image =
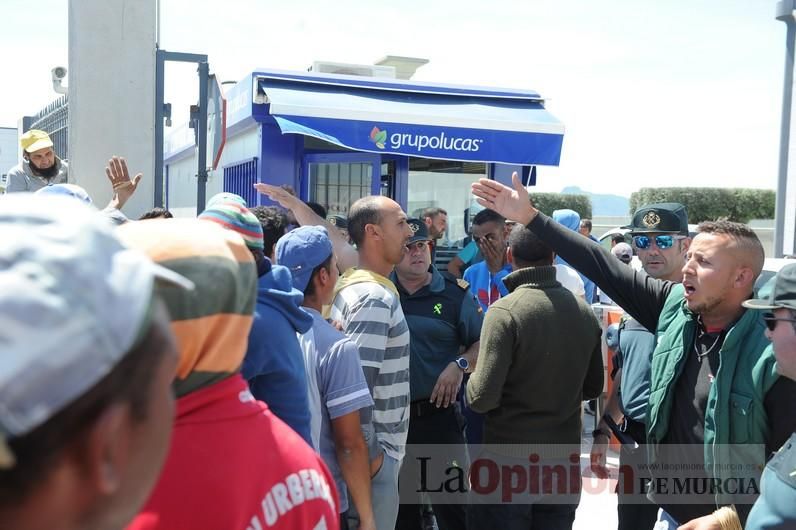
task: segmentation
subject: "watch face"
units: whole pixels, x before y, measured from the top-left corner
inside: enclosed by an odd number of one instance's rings
[[[469,363],[466,358],[461,357],[456,359],[456,362],[459,367],[463,370],[465,370],[469,368]]]

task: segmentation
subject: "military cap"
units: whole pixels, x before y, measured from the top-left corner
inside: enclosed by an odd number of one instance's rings
[[[413,243],[417,241],[426,241],[430,240],[427,227],[425,223],[421,220],[416,218],[411,218],[406,221],[409,225],[412,232],[412,235],[408,243]]]
[[[687,236],[689,234],[687,210],[685,206],[679,203],[656,203],[642,206],[634,213],[631,224],[627,225],[621,228],[630,229],[632,233],[675,233]]]

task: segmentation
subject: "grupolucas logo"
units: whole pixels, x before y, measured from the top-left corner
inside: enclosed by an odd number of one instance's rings
[[[380,130],[378,127],[374,126],[370,133],[369,138],[370,141],[375,144],[377,148],[381,149],[385,149],[385,144],[387,137],[387,130]]]

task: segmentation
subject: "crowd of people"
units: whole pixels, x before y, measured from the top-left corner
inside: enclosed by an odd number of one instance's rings
[[[540,213],[515,175],[513,188],[482,178],[471,190],[485,208],[472,219],[472,256],[460,255],[445,272],[434,265],[435,242],[446,232],[447,212],[434,207],[411,219],[392,198],[368,195],[352,203],[345,217],[299,199],[290,189],[258,182],[254,187],[276,205],[252,207],[235,193],[216,194],[196,219],[177,219],[160,207],[133,221],[120,212],[144,176],[131,176],[124,158],[112,157],[105,169],[112,198],[103,210],[70,177],[45,132],[31,130],[22,137],[24,162],[10,173],[8,192],[0,198],[0,288],[3,354],[0,360],[0,528],[253,529],[485,529],[572,529],[586,471],[602,479],[617,477],[619,529],[795,528],[796,509],[796,265],[785,266],[755,299],[753,289],[765,257],[759,239],[748,226],[723,220],[702,223],[692,240],[685,207],[674,203],[645,204],[635,212],[629,227],[633,247],[622,241],[607,251],[591,237],[591,223],[571,210]],[[618,326],[607,330],[605,340],[616,352],[613,388],[592,438],[590,463],[580,466],[584,402],[599,397],[604,388],[603,331],[590,305],[602,295],[627,312]],[[606,464],[612,435],[621,443],[618,471]],[[635,254],[643,270],[630,266]]]

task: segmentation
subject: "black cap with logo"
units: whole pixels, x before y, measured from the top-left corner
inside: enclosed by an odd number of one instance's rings
[[[347,218],[338,214],[334,214],[336,215],[331,215],[327,217],[327,221],[334,226],[340,229],[347,229]]]
[[[415,218],[411,218],[407,220],[412,232],[412,235],[408,242],[411,243],[418,241],[426,240],[430,240],[427,227],[423,221],[419,219]]]
[[[630,229],[634,234],[649,233],[675,233],[687,236],[689,234],[687,210],[685,206],[679,203],[657,203],[643,206],[634,213],[631,224],[621,228]]]

